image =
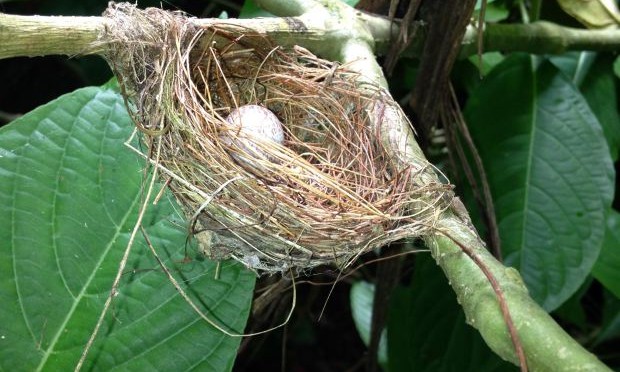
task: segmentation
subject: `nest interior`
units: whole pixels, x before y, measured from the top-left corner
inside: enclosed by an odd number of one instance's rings
[[[420,175],[433,170],[424,159],[404,165],[382,141],[382,125],[390,125],[389,120],[407,120],[399,107],[382,88],[365,85],[361,90],[359,76],[344,66],[318,58],[302,47],[282,48],[258,33],[223,21],[201,26],[185,15],[152,8],[141,10],[129,4],[112,4],[106,12],[109,22],[102,40],[109,48],[106,57],[117,75],[135,122],[149,148],[148,155],[157,165],[190,221],[191,231],[213,259],[233,258],[256,270],[273,272],[332,263],[344,267],[362,253],[402,238],[420,236],[432,228],[439,211],[446,207],[445,197],[449,186]],[[246,105],[259,105],[272,111],[283,125],[284,142],[277,143],[232,130],[226,119],[234,109]],[[266,156],[250,156],[243,144],[249,144]]]

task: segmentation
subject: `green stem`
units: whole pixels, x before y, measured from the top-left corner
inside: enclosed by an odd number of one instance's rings
[[[8,15],[0,13],[0,59],[22,56],[30,57],[57,54],[72,55],[96,54],[102,51],[101,46],[96,43],[98,35],[103,28],[105,20],[101,17],[23,16]]]
[[[438,233],[425,239],[435,259],[446,275],[465,313],[468,324],[478,329],[485,341],[493,351],[506,360],[516,363],[515,349],[507,333],[507,328],[499,307],[497,297],[488,280],[481,270],[462,250],[451,238],[470,248],[482,263],[486,266],[499,282],[513,321],[517,330],[531,370],[544,371],[574,370],[579,371],[609,371],[607,367],[566,333],[546,312],[531,299],[519,274],[515,269],[505,267],[490,254],[476,233],[469,226],[468,217],[458,216],[447,212],[441,217],[437,227]],[[445,236],[441,231],[446,231],[450,237]]]
[[[301,45],[327,58],[337,59],[338,48],[333,47],[353,37],[368,43],[377,55],[385,55],[389,50],[391,41],[398,33],[398,26],[383,18],[348,9],[339,13],[341,18],[334,17],[334,11],[323,7],[313,7],[310,12],[298,17],[231,20],[205,19],[194,20],[198,25],[208,25],[220,22],[226,22],[250,28],[269,36],[284,46]],[[67,17],[19,16],[0,13],[0,59],[23,56],[29,57],[58,54],[71,56],[102,53],[103,47],[97,40],[107,21],[100,17]],[[543,21],[529,24],[486,24],[484,34],[485,51],[524,52],[535,54],[558,54],[573,50],[610,51],[620,50],[620,30],[590,30],[570,28]],[[467,29],[460,54],[461,58],[476,54],[477,29],[471,26]],[[415,56],[419,54],[420,40],[414,40],[403,56]]]
[[[528,24],[485,24],[484,43],[485,51],[524,52],[535,54],[560,54],[570,51],[588,50],[593,51],[616,51],[620,49],[620,30],[616,29],[608,30],[591,30],[570,28],[544,21],[540,21]],[[465,57],[476,54],[477,48],[477,31],[472,27],[468,27],[460,53],[460,57]]]

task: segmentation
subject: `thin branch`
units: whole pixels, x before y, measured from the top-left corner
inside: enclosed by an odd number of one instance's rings
[[[103,51],[96,43],[99,34],[103,29],[105,20],[101,17],[76,17],[54,16],[19,16],[0,13],[0,59],[21,56],[33,57],[46,55],[61,54],[70,56],[84,54],[96,54]]]
[[[486,52],[494,51],[513,52],[525,52],[533,54],[560,54],[570,51],[615,51],[620,50],[620,29],[606,30],[589,30],[566,27],[544,21],[538,21],[530,24],[500,24],[486,23],[484,30],[484,44]],[[477,48],[477,29],[470,26],[466,33],[460,53],[461,58],[476,54]]]
[[[481,80],[483,76],[483,59],[482,55],[484,50],[484,32],[478,32],[477,44],[477,48],[478,66]],[[477,30],[484,30],[484,23],[486,12],[487,4],[487,0],[483,0],[480,6],[477,24],[476,23]]]
[[[533,0],[530,2],[529,17],[530,21],[537,21],[540,17],[541,10],[542,6],[542,1],[540,0]]]
[[[410,0],[408,7],[400,27],[398,38],[392,42],[393,44],[386,56],[384,64],[384,69],[387,75],[391,76],[393,70],[403,51],[407,49],[407,48],[415,38],[417,31],[416,25],[413,20],[418,11],[418,9],[421,3],[421,0]],[[390,12],[396,11],[394,10],[391,5]],[[396,2],[391,3],[396,5]]]
[[[29,57],[58,54],[72,56],[78,55],[99,54],[103,51],[103,45],[98,39],[105,26],[105,19],[100,17],[24,16],[0,14],[0,59],[23,56]],[[620,29],[606,30],[590,30],[570,28],[547,22],[540,21],[528,24],[498,24],[488,23],[484,25],[484,39],[485,51],[524,52],[536,54],[557,54],[572,50],[613,51],[620,50]],[[337,22],[325,22],[315,11],[300,17],[218,20],[220,19],[194,19],[198,25],[207,26],[219,22],[225,22],[250,28],[269,36],[283,46],[301,45],[327,58],[332,58],[336,43],[347,39],[352,33],[347,26]],[[348,24],[358,24],[367,35],[363,38],[371,44],[376,55],[382,56],[387,54],[391,46],[391,42],[398,36],[399,30],[398,22],[392,22],[385,17],[371,15],[351,9]],[[464,38],[459,57],[464,58],[477,53],[477,44],[478,32],[477,27],[469,26]],[[424,32],[418,32],[403,56],[411,57],[420,55]]]
[[[486,221],[491,248],[494,255],[498,260],[502,261],[501,243],[499,233],[499,229],[496,218],[494,203],[491,192],[490,187],[482,159],[478,151],[472,138],[462,113],[458,108],[457,97],[451,84],[450,87],[450,96],[447,102],[448,108],[453,117],[449,119],[451,124],[455,124],[457,130],[461,135],[470,153],[478,175],[480,178],[480,186],[481,190],[476,190],[476,181],[473,175],[466,156],[460,150],[459,154],[464,169],[469,170],[466,174],[468,180],[474,188],[474,192],[481,206]]]

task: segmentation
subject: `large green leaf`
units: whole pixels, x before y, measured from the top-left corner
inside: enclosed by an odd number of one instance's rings
[[[618,114],[618,105],[614,74],[612,66],[613,57],[603,54],[599,54],[592,52],[569,52],[562,55],[550,57],[550,61],[555,65],[578,87],[602,126],[610,151],[613,160],[617,160],[620,144],[620,118]]]
[[[605,215],[613,196],[614,172],[608,148],[600,124],[577,89],[557,68],[547,61],[538,64],[534,58],[527,55],[513,55],[497,67],[470,97],[465,113],[480,154],[483,159],[494,199],[503,250],[507,263],[519,269],[533,297],[548,310],[555,309],[575,292],[586,278],[598,256],[603,240]]]
[[[411,284],[407,287],[401,287],[393,294],[388,321],[388,358],[390,371],[430,371],[434,372],[449,371],[509,371],[518,369],[513,365],[503,361],[489,349],[477,331],[465,323],[465,316],[442,272],[430,256],[416,256],[415,270]]]
[[[141,191],[143,162],[123,145],[133,129],[120,96],[112,87],[80,89],[31,112],[0,130],[0,299],[0,370],[30,370],[67,371],[74,367],[92,330],[108,294],[143,195]],[[240,339],[226,336],[205,323],[179,296],[139,237],[131,255],[117,296],[87,361],[87,370],[187,370],[191,369],[230,370]],[[194,299],[203,305],[212,318],[238,332],[243,330],[249,310],[255,276],[237,265],[224,263],[220,280],[214,280],[214,264],[207,261],[183,263],[185,251],[195,252],[195,248],[186,246],[186,233],[178,214],[178,208],[167,194],[158,204],[149,208],[143,223],[154,245]]]
[[[620,298],[620,213],[612,210],[607,218],[605,240],[599,258],[594,266],[592,274],[598,280],[617,297]]]
[[[618,98],[616,86],[616,79],[613,72],[612,63],[613,58],[607,55],[599,54],[586,75],[580,87],[583,95],[602,126],[611,154],[613,160],[617,160],[620,146],[620,117],[618,113]]]

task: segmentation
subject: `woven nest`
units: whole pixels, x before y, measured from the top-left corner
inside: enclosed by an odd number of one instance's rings
[[[108,28],[102,39],[109,48],[106,56],[118,77],[134,120],[150,149],[147,155],[157,164],[190,221],[191,230],[212,258],[221,259],[231,257],[254,269],[272,272],[332,263],[344,267],[361,254],[401,238],[424,235],[431,228],[439,212],[446,206],[445,197],[448,187],[427,174],[434,171],[424,159],[418,159],[405,165],[381,140],[382,126],[396,120],[407,120],[398,106],[383,89],[366,84],[360,88],[360,77],[343,66],[320,59],[303,48],[281,48],[256,32],[223,22],[200,26],[185,15],[153,9],[139,10],[129,4],[112,4],[105,15],[109,18]],[[269,109],[282,123],[284,135],[283,143],[256,138],[235,128],[228,116],[243,105],[256,105]]]

